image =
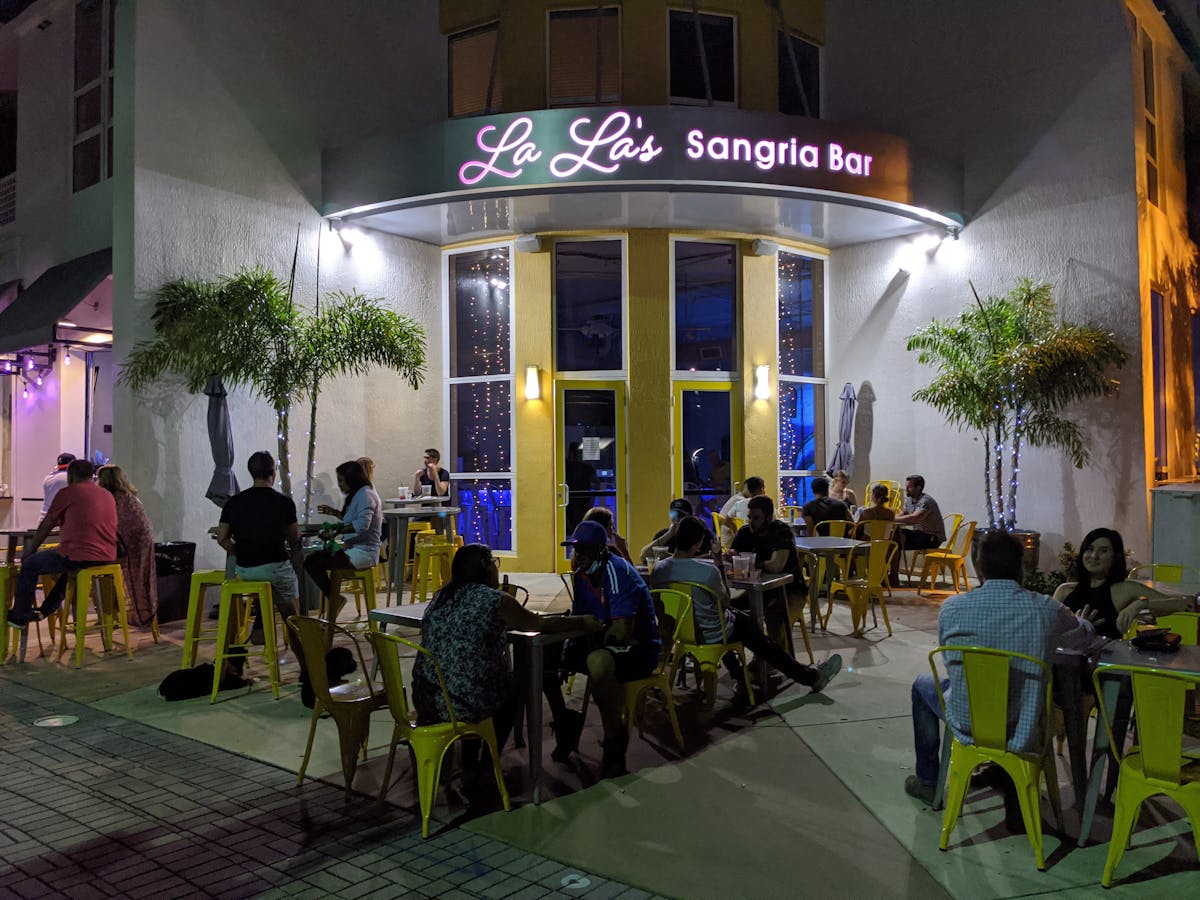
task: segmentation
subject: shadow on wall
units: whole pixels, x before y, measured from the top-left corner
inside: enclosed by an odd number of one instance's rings
[[[136,469],[140,481],[139,496],[146,508],[152,524],[156,541],[183,540],[195,539],[184,534],[183,512],[185,491],[190,487],[184,484],[180,463],[181,453],[179,423],[187,421],[184,411],[189,404],[196,402],[197,397],[182,390],[182,383],[173,379],[163,379],[141,390],[135,397],[135,402],[147,415],[135,416],[133,445],[153,449],[139,456]],[[211,471],[205,473],[206,480],[198,489],[202,497]],[[203,433],[193,439],[203,438]],[[161,485],[162,491],[155,490]]]
[[[874,406],[876,396],[871,381],[865,381],[858,387],[854,426],[854,478],[865,487],[871,480],[871,461],[870,456],[873,444]],[[869,505],[869,497],[859,501],[865,505]]]
[[[902,269],[897,271],[885,287],[864,320],[858,331],[859,339],[870,342],[871,335],[881,333],[884,329],[886,323],[878,319],[885,314],[893,318],[899,308],[901,298],[908,284],[909,273]]]

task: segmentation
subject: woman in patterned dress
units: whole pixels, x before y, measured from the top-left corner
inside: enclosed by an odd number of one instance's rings
[[[126,554],[120,559],[129,603],[129,616],[131,623],[139,627],[148,627],[156,617],[158,600],[155,569],[154,538],[152,527],[143,506],[136,496],[137,491],[119,466],[107,465],[100,467],[97,478],[99,486],[111,492],[116,502],[118,521],[118,537]]]
[[[421,642],[438,661],[457,720],[475,723],[492,716],[499,749],[503,748],[514,721],[518,698],[510,669],[506,632],[512,630],[551,632],[600,629],[600,623],[593,615],[542,617],[522,607],[515,598],[499,590],[499,571],[490,548],[482,544],[471,544],[459,549],[452,560],[451,581],[437,592],[423,618]],[[423,654],[418,657],[413,668],[413,700],[421,726],[450,720],[432,661]],[[478,742],[472,747],[464,746],[464,768],[477,766]]]

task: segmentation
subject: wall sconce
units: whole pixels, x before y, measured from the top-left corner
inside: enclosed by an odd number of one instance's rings
[[[537,400],[541,398],[540,383],[540,371],[538,366],[534,365],[530,365],[526,367],[525,391],[525,396],[526,400]]]
[[[758,400],[769,400],[771,395],[769,381],[769,366],[766,364],[755,366],[755,375],[754,398]]]

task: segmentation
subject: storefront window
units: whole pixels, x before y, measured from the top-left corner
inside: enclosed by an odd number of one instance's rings
[[[729,16],[693,13],[692,11],[672,10],[669,14],[670,102],[688,104],[707,103],[711,92],[711,100],[715,103],[732,104],[736,102],[736,84],[735,19]]]
[[[778,265],[779,452],[782,503],[791,504],[794,498],[807,496],[809,479],[825,467],[825,369],[823,324],[824,298],[823,261],[787,252],[779,252]]]
[[[449,314],[449,368],[448,389],[450,469],[460,513],[457,526],[466,541],[481,541],[498,550],[512,550],[512,440],[513,382],[510,346],[511,313],[509,249],[501,246],[448,256]]]
[[[548,53],[549,106],[573,106],[601,103],[615,103],[620,101],[620,25],[619,10],[615,7],[555,11],[549,12]]]
[[[674,247],[675,370],[682,372],[732,372],[737,370],[737,334],[736,325],[737,303],[736,247],[729,244],[676,241]]]
[[[731,395],[727,389],[714,390],[682,390],[680,397],[682,444],[679,460],[682,467],[683,496],[691,503],[694,514],[707,524],[712,513],[719,511],[731,494]]]
[[[499,63],[499,31],[496,22],[451,36],[448,40],[449,112],[450,117],[490,114],[500,108],[502,100],[502,68]]]
[[[561,372],[584,371],[619,371],[624,368],[623,353],[624,342],[623,305],[622,242],[614,240],[558,242],[555,247],[555,349],[556,369]]]

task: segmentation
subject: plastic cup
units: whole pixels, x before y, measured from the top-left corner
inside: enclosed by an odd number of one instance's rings
[[[406,486],[399,486],[398,489],[398,495],[399,499],[404,500],[409,499],[409,488]]]
[[[432,496],[432,485],[422,485],[421,492],[423,497],[428,497]]]
[[[735,554],[733,558],[733,573],[735,578],[745,579],[749,577],[754,558],[752,554]]]

